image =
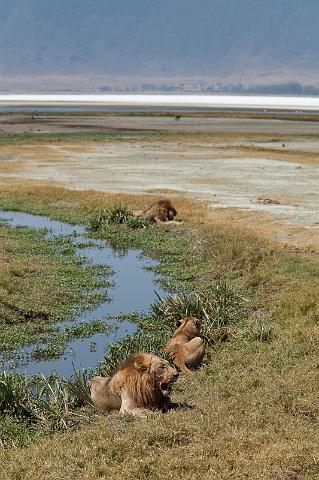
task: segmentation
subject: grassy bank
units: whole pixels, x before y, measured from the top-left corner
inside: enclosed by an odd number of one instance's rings
[[[38,117],[38,126],[46,125],[47,129],[43,131],[30,129],[30,119],[27,115],[24,119],[26,124],[25,131],[3,131],[0,135],[0,147],[13,146],[21,147],[28,146],[60,144],[65,146],[102,144],[106,142],[143,142],[147,143],[159,141],[170,142],[182,142],[191,146],[204,142],[211,148],[212,142],[216,142],[220,150],[240,150],[246,153],[250,151],[278,153],[278,149],[269,149],[265,146],[259,145],[248,147],[240,143],[245,142],[276,142],[280,144],[295,141],[317,140],[318,133],[301,131],[297,134],[287,132],[278,134],[276,131],[248,130],[239,127],[223,131],[219,129],[208,131],[193,130],[191,125],[180,123],[174,121],[175,114],[169,115],[162,115],[158,114],[154,115],[135,114],[123,116],[141,117],[146,119],[146,123],[136,127],[124,127],[94,124],[94,114],[92,118],[92,125],[82,124],[76,125],[77,131],[72,131],[74,125],[62,122],[75,115],[71,114],[59,115],[59,128],[53,129],[50,120],[50,115],[45,115],[44,118]],[[207,117],[218,118],[232,118],[256,120],[272,120],[298,122],[311,122],[315,124],[319,122],[319,116],[306,116],[294,117],[289,115],[273,116],[232,114],[228,116],[223,113],[220,115],[216,113]],[[150,120],[154,117],[164,117],[168,124],[155,125],[152,130],[147,121],[149,115]],[[196,118],[206,117],[201,113],[197,115],[184,113],[183,118],[193,118],[196,126]],[[280,155],[291,153],[288,148],[284,151],[280,149]],[[172,129],[172,124],[181,125],[181,129]],[[306,150],[301,153],[310,155],[310,151]],[[116,114],[110,114],[106,117],[116,117]],[[22,123],[18,121],[18,126]],[[86,120],[90,117],[85,116]],[[226,145],[222,145],[225,141]]]
[[[24,228],[13,228],[3,225],[4,250],[3,255],[8,265],[6,278],[3,282],[3,297],[0,302],[3,309],[2,342],[2,351],[12,353],[20,346],[34,344],[31,357],[35,359],[48,359],[62,354],[68,341],[77,337],[84,337],[108,327],[98,320],[86,324],[65,326],[62,331],[54,325],[54,320],[63,319],[79,306],[88,306],[99,298],[86,293],[105,284],[104,278],[100,280],[96,273],[105,274],[104,268],[99,273],[97,268],[83,268],[83,262],[74,258],[74,245],[69,237],[55,238],[49,241],[44,238],[45,232]],[[148,316],[129,315],[128,319],[139,325],[140,331],[116,343],[109,344],[106,357],[98,368],[98,373],[111,374],[129,355],[138,351],[149,351],[163,356],[162,348],[174,330],[176,320],[186,315],[195,315],[203,320],[202,333],[208,345],[226,337],[230,328],[234,331],[244,316],[243,300],[225,284],[217,284],[192,295],[187,292],[195,289],[188,272],[186,277],[180,266],[180,260],[186,258],[192,245],[191,237],[185,229],[163,229],[150,222],[134,216],[124,208],[116,207],[108,211],[104,209],[101,214],[91,216],[88,229],[92,237],[106,239],[120,249],[137,248],[163,259],[157,268],[161,284],[170,289],[179,289],[186,292],[157,301],[152,307]],[[0,419],[4,423],[0,435],[0,441],[3,445],[24,446],[46,434],[57,430],[60,423],[50,422],[51,399],[45,410],[49,412],[48,422],[44,422],[45,415],[41,414],[42,423],[36,415],[31,414],[42,401],[40,391],[52,390],[54,398],[61,396],[65,401],[58,401],[54,408],[56,416],[61,416],[62,431],[74,426],[74,397],[69,398],[68,382],[54,377],[54,389],[42,379],[35,377],[26,383],[22,376],[9,374],[0,381],[3,389],[0,393]],[[19,261],[23,265],[20,282],[15,282],[16,272],[15,261]],[[23,263],[27,259],[35,268],[29,269]],[[12,400],[15,409],[8,408],[8,397]],[[9,208],[18,209],[12,198]],[[196,265],[196,254],[193,254],[192,265]],[[78,294],[78,298],[71,297],[69,292]],[[78,267],[74,272],[69,265]],[[34,385],[39,386],[32,394]],[[25,387],[30,393],[23,394]],[[70,290],[62,290],[67,286]],[[4,300],[7,293],[8,301]]]
[[[97,232],[100,237],[128,246],[137,246],[163,260],[158,268],[175,285],[180,285],[187,291],[199,291],[227,284],[244,300],[245,312],[235,309],[227,335],[213,338],[206,363],[193,378],[182,376],[174,389],[174,400],[186,403],[194,408],[173,411],[166,414],[154,413],[148,420],[138,420],[114,415],[98,416],[94,424],[83,425],[80,429],[51,435],[24,449],[0,451],[0,461],[4,467],[3,478],[22,478],[57,479],[61,478],[190,479],[204,478],[225,479],[315,479],[319,476],[318,441],[318,362],[317,358],[319,306],[319,262],[316,254],[306,249],[290,249],[258,237],[249,229],[242,229],[220,213],[208,212],[200,204],[178,198],[174,203],[185,224],[175,228],[128,229],[125,225],[114,225]],[[74,192],[44,185],[37,188],[35,184],[22,182],[13,186],[3,183],[0,206],[47,214],[60,219],[87,224],[101,209],[121,204],[132,210],[143,208],[152,198],[114,195],[90,191]],[[162,318],[174,318],[174,312],[180,312],[178,302],[172,306],[162,305]],[[149,329],[161,327],[160,323]],[[155,312],[158,320],[161,312]]]

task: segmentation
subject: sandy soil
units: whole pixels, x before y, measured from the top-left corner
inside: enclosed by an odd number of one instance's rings
[[[168,195],[183,195],[206,201],[208,205],[224,208],[232,207],[274,215],[274,222],[302,225],[307,229],[319,232],[319,124],[315,122],[301,122],[224,118],[183,118],[177,122],[173,117],[64,117],[32,120],[29,115],[23,122],[23,117],[4,117],[0,118],[1,128],[8,132],[27,131],[30,122],[37,122],[33,131],[71,131],[75,123],[80,130],[121,128],[173,130],[181,133],[188,132],[187,137],[148,138],[144,141],[131,139],[106,141],[99,143],[0,146],[0,176],[10,176],[59,182],[70,188],[139,193],[164,193]],[[205,136],[196,136],[196,132],[204,132]]]

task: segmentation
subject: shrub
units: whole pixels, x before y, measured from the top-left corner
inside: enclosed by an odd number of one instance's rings
[[[113,225],[126,224],[129,228],[134,229],[146,228],[152,224],[151,220],[144,218],[140,216],[136,216],[130,211],[125,208],[126,207],[117,206],[112,209],[108,210],[104,209],[96,216],[92,217],[90,221],[89,228],[94,231],[98,231],[106,225]]]
[[[129,218],[133,217],[133,213],[129,211],[125,208],[120,206],[117,206],[110,210],[102,209],[97,216],[92,217],[90,221],[90,225],[89,226],[91,230],[97,231],[101,229],[104,225],[113,224],[122,224],[126,222]]]

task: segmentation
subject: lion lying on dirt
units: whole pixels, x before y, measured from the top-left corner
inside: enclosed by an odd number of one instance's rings
[[[170,403],[169,397],[172,383],[176,381],[178,373],[174,367],[170,366],[168,362],[150,353],[137,353],[130,356],[116,371],[112,377],[104,377],[98,376],[89,381],[88,385],[90,389],[91,398],[95,407],[102,411],[118,410],[122,413],[128,413],[139,416],[146,416],[142,409],[148,409],[152,410],[157,409],[164,411],[169,407]]]
[[[178,328],[162,350],[170,352],[173,362],[183,373],[194,374],[188,369],[198,367],[202,360],[204,355],[204,345],[203,340],[199,337],[200,325],[200,320],[194,317],[190,316],[182,319],[177,322]]]
[[[152,221],[160,225],[164,224],[166,225],[175,224],[179,224],[183,223],[173,220],[177,213],[176,209],[173,206],[170,200],[164,199],[153,203],[147,210],[143,211],[138,211],[134,212],[134,215],[143,217]]]

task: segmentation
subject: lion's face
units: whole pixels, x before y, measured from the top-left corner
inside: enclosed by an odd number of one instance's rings
[[[168,208],[167,215],[167,219],[170,221],[174,219],[174,218],[177,214],[177,212],[174,207],[170,207],[172,208]]]
[[[158,357],[153,356],[151,360],[150,369],[150,374],[154,377],[156,385],[158,386],[162,394],[166,397],[170,396],[171,391],[171,387],[173,383],[177,380],[178,374],[177,370],[173,367],[166,361]]]
[[[177,322],[178,331],[183,331],[183,333],[186,333],[190,335],[196,336],[199,334],[200,330],[200,321],[198,318],[191,316],[180,319]]]
[[[144,212],[145,215],[150,218],[157,218],[164,222],[167,221],[172,221],[177,214],[176,210],[171,203],[171,201],[167,199],[163,199],[156,202],[151,205],[149,209]]]
[[[161,396],[168,397],[171,391],[171,386],[177,379],[178,375],[178,371],[165,360],[150,353],[138,353],[132,355],[126,362],[127,366],[133,367],[138,376],[139,380],[145,385],[147,384],[153,387],[152,388],[153,394]],[[130,378],[136,377],[133,371],[131,370]]]

